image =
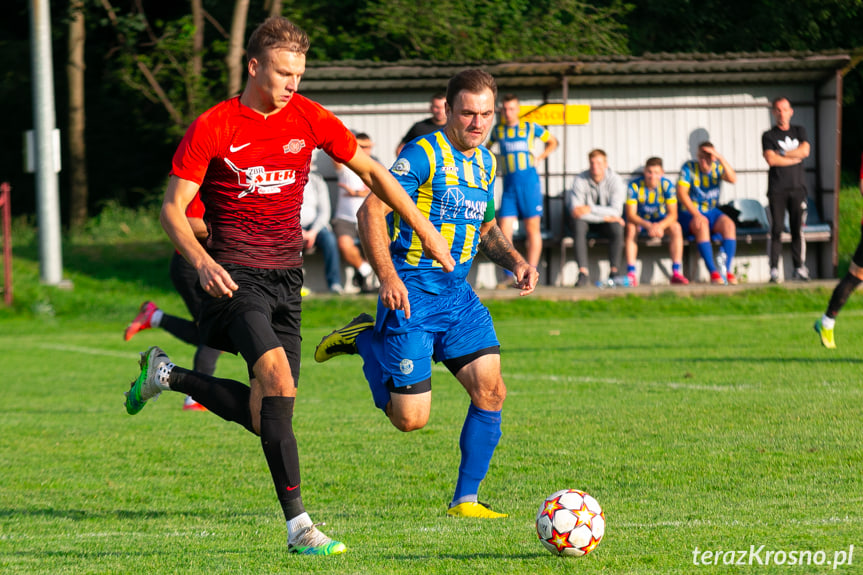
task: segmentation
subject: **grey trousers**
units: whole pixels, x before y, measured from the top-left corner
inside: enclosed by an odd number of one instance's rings
[[[588,268],[588,248],[587,235],[589,231],[597,233],[601,236],[609,239],[608,256],[610,267],[619,271],[621,270],[621,262],[624,243],[624,228],[621,224],[613,222],[599,223],[589,223],[577,218],[574,222],[574,232],[575,254],[577,263],[580,268]]]

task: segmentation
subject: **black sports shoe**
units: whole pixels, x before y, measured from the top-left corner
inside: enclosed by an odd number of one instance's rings
[[[357,354],[356,339],[359,334],[366,330],[374,328],[375,320],[371,315],[363,313],[356,317],[344,327],[335,330],[323,338],[315,350],[315,358],[316,362],[321,363],[327,361],[333,357],[345,354]]]

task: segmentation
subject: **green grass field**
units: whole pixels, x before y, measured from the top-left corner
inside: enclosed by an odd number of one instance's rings
[[[136,372],[137,351],[158,343],[181,365],[190,365],[193,350],[160,330],[145,331],[126,344],[121,333],[143,299],[156,299],[168,313],[185,313],[167,278],[168,244],[156,235],[131,243],[120,225],[117,238],[74,241],[65,247],[64,264],[75,289],[67,291],[39,285],[34,238],[19,230],[15,261],[16,299],[12,309],[0,308],[0,563],[0,573],[389,573],[420,574],[531,573],[863,573],[863,389],[860,382],[863,352],[863,296],[853,296],[837,322],[838,350],[823,350],[811,328],[830,296],[830,289],[757,288],[732,295],[685,297],[675,294],[568,302],[543,301],[540,295],[515,301],[489,301],[503,349],[503,369],[509,392],[504,410],[503,437],[479,497],[511,515],[500,521],[454,520],[443,515],[455,483],[459,432],[467,406],[466,394],[443,368],[435,368],[432,418],[426,429],[408,434],[397,432],[373,406],[357,358],[343,357],[321,366],[312,361],[313,346],[329,329],[374,306],[373,298],[310,298],[304,309],[304,357],[295,425],[301,452],[304,500],[314,520],[327,522],[325,532],[347,543],[349,553],[323,559],[287,555],[285,528],[257,438],[211,414],[182,412],[180,394],[166,394],[135,417],[125,415],[122,395]],[[536,541],[533,518],[544,497],[561,488],[585,489],[604,505],[607,535],[592,556],[575,560],[552,557]],[[228,355],[220,360],[218,376],[245,378],[242,360]],[[728,554],[762,549],[745,567],[722,565]],[[723,551],[718,566],[700,566],[706,551]],[[763,563],[767,553],[781,553],[787,564]],[[790,553],[811,559],[809,565],[788,565]]]
[[[122,393],[135,373],[136,351],[158,342],[181,364],[190,364],[192,349],[158,330],[142,332],[130,344],[122,341],[123,320],[40,318],[4,320],[0,334],[0,369],[4,374],[0,427],[0,570],[4,573],[511,573],[604,572],[617,573],[692,573],[694,550],[747,550],[753,545],[776,551],[823,550],[832,561],[833,552],[863,547],[862,393],[859,379],[863,328],[859,307],[845,311],[837,327],[838,351],[822,350],[811,327],[818,309],[795,310],[828,293],[800,294],[776,288],[738,298],[739,314],[715,297],[680,303],[702,311],[694,314],[669,312],[662,297],[635,303],[628,298],[587,305],[537,301],[491,302],[504,352],[504,374],[509,391],[504,413],[503,438],[480,496],[511,516],[498,521],[455,520],[444,516],[458,464],[458,435],[467,405],[465,394],[446,370],[435,368],[433,417],[426,429],[405,435],[395,430],[372,405],[357,358],[345,357],[320,366],[311,359],[314,345],[337,316],[372,307],[372,299],[340,300],[336,314],[325,299],[307,305],[301,392],[295,425],[300,444],[305,502],[315,520],[327,522],[326,532],[348,543],[349,553],[332,558],[299,558],[285,553],[285,530],[257,438],[211,414],[181,412],[182,395],[168,393],[135,417],[124,414]],[[605,508],[608,534],[593,555],[580,559],[555,559],[538,544],[532,527],[536,510],[545,496],[561,488],[587,489]],[[228,355],[219,363],[219,375],[241,379],[246,370],[239,359]],[[746,312],[761,299],[790,304],[785,311]],[[862,551],[841,572],[860,572]],[[165,293],[165,306],[180,311],[180,301]],[[764,566],[757,572],[786,572],[790,566]],[[813,565],[797,573],[833,570]]]

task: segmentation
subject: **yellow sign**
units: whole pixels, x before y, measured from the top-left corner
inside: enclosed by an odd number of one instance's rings
[[[520,118],[526,120],[545,126],[556,125],[584,125],[589,124],[590,110],[590,105],[572,104],[565,105],[561,104],[545,104],[538,106],[520,106]]]

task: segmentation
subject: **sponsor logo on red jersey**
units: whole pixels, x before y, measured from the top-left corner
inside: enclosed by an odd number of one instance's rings
[[[243,169],[238,167],[225,157],[226,164],[238,175],[238,181],[241,186],[247,186],[244,190],[238,194],[238,198],[242,198],[247,195],[255,193],[260,194],[276,194],[282,191],[282,186],[293,184],[296,180],[296,170],[291,169],[267,171],[263,166],[256,166]]]

